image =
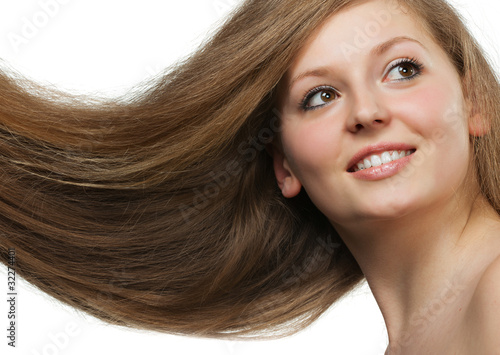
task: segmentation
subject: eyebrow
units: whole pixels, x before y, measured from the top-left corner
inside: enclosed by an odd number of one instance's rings
[[[417,40],[410,37],[404,36],[399,36],[393,38],[374,47],[370,52],[370,56],[379,56],[381,55],[395,45],[402,42],[406,41],[410,41],[418,44],[425,49],[426,48],[422,43]],[[296,82],[301,80],[307,77],[321,77],[325,76],[329,73],[329,69],[326,67],[319,67],[312,70],[307,71],[298,75],[293,79],[287,89],[290,90]]]

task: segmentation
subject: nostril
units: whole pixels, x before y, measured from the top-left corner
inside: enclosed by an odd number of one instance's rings
[[[361,130],[363,127],[363,125],[358,123],[359,124],[355,124],[357,125],[355,126],[357,131]]]

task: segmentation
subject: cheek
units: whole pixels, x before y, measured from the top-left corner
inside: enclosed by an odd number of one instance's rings
[[[463,101],[460,91],[453,87],[434,85],[436,84],[422,87],[413,91],[410,95],[395,100],[391,103],[395,109],[396,114],[411,121],[411,125],[414,129],[428,137],[438,137],[443,138],[443,135],[456,137],[456,135],[463,136],[466,129],[465,118],[463,112]]]
[[[304,184],[312,174],[316,177],[320,176],[324,172],[330,171],[335,164],[340,151],[340,138],[338,135],[339,129],[332,120],[312,120],[308,122],[302,122],[289,127],[284,127],[283,133],[285,152],[289,158],[291,167]]]
[[[418,143],[420,152],[417,160],[412,161],[416,172],[424,164],[431,170],[423,170],[421,178],[425,180],[428,186],[447,184],[443,188],[452,186],[457,187],[465,176],[469,163],[470,147],[468,131],[461,92],[450,86],[431,85],[414,91],[406,100],[402,100],[398,103],[393,103],[397,110],[395,114],[403,117],[419,139]]]

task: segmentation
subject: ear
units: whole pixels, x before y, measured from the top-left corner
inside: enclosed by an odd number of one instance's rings
[[[491,126],[490,128],[490,123],[485,121],[481,116],[479,113],[478,113],[470,115],[468,123],[469,133],[469,134],[475,137],[481,137],[489,133]]]
[[[291,198],[297,196],[301,190],[302,185],[297,177],[293,173],[290,167],[288,160],[284,154],[281,148],[275,144],[268,146],[268,151],[273,158],[273,162],[274,170],[278,185],[282,192],[283,196],[287,198]]]
[[[468,116],[468,127],[470,135],[476,137],[481,137],[489,133],[491,126],[490,122],[484,119],[478,107],[477,100],[475,100],[475,95],[473,95],[473,90],[469,89],[473,87],[473,81],[471,78],[471,74],[472,73],[468,72],[465,77],[463,81],[465,103]]]

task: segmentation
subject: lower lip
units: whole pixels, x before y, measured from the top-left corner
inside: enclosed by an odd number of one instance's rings
[[[390,162],[379,166],[361,170],[354,172],[349,173],[356,179],[373,181],[388,178],[395,175],[407,165],[413,157],[414,153],[410,155]]]

